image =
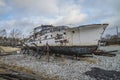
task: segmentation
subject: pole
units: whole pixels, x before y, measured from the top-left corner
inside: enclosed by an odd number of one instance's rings
[[[117,36],[118,39],[118,33],[119,35],[118,30],[118,26],[116,26],[116,30]]]
[[[48,58],[48,63],[49,61],[49,47],[48,43],[46,43],[46,47]]]
[[[116,26],[116,32],[117,36],[116,41],[118,45],[118,26]]]

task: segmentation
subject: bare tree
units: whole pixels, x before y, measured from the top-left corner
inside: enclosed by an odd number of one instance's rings
[[[21,34],[22,35],[20,30],[16,29],[12,29],[10,33],[10,36],[13,38],[20,38]]]
[[[12,38],[11,44],[13,45],[11,46],[16,46],[16,44],[17,44],[19,39],[22,35],[21,31],[17,29],[12,29],[10,33],[10,37]]]
[[[6,31],[7,30],[3,29],[1,30],[0,31],[0,45],[3,45],[6,39]]]
[[[4,29],[2,30],[0,30],[0,37],[6,37],[6,30]]]

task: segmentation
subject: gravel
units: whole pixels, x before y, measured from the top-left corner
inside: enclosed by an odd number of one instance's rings
[[[90,63],[86,61],[80,60],[79,61],[77,60],[66,59],[62,60],[60,59],[56,60],[52,60],[52,56],[50,61],[48,64],[47,60],[39,60],[34,57],[28,55],[16,54],[17,55],[12,55],[1,57],[0,56],[0,60],[6,62],[8,64],[21,66],[26,67],[28,67],[37,72],[40,73],[44,74],[45,76],[54,77],[58,77],[58,79],[63,80],[102,80],[100,79],[105,80],[109,80],[107,79],[114,80],[120,80],[120,75],[118,75],[120,72],[120,54],[118,54],[114,57],[103,56],[99,56],[93,55],[93,57],[91,59],[96,61],[96,63]],[[113,77],[108,77],[111,76]]]

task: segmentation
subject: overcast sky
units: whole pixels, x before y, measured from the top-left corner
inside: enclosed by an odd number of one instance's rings
[[[120,0],[0,0],[0,29],[6,28],[9,30],[13,29],[14,28],[22,30],[23,34],[27,34],[32,31],[33,28],[38,26],[42,24],[47,24],[60,25],[77,26],[85,24],[90,24],[105,23],[109,23],[109,29],[107,29],[106,34],[110,33],[114,33],[115,31],[114,27],[116,26],[120,27]]]

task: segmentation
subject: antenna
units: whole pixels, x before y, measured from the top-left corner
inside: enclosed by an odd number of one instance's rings
[[[118,26],[116,26],[116,31],[117,37],[118,39],[118,33],[119,35],[118,30]]]

